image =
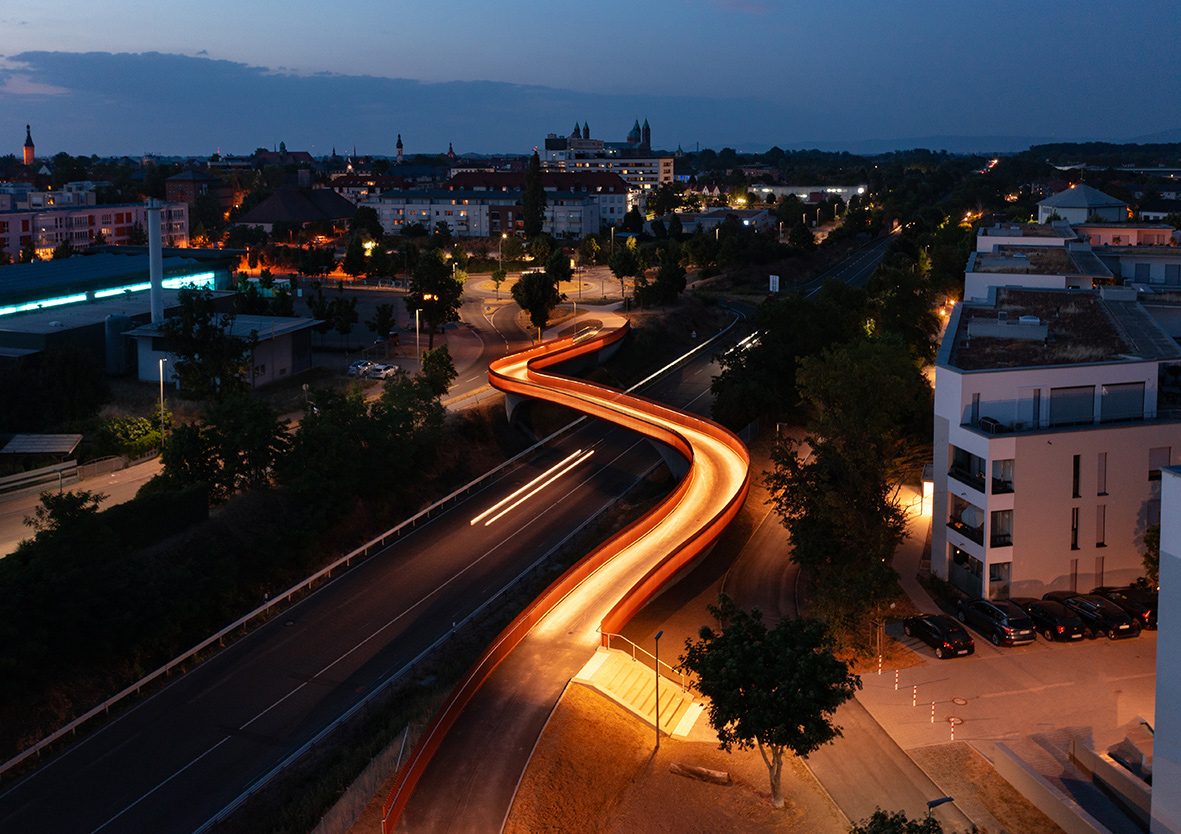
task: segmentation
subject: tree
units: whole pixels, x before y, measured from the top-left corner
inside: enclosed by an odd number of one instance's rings
[[[1159,586],[1160,542],[1160,524],[1148,526],[1143,535],[1143,545],[1142,560],[1147,580],[1153,588]]]
[[[573,274],[570,264],[570,260],[564,251],[559,248],[554,250],[545,261],[545,273],[557,284],[563,281],[569,281]]]
[[[443,345],[439,349],[429,350],[423,354],[420,375],[424,384],[433,397],[441,397],[446,394],[457,376],[457,372],[452,361],[447,346]]]
[[[612,272],[620,283],[622,297],[626,298],[626,278],[637,276],[640,272],[640,266],[634,250],[627,245],[616,247],[615,253],[611,256],[609,266]]]
[[[405,300],[409,312],[420,310],[428,329],[428,349],[433,349],[433,338],[435,331],[445,323],[458,320],[458,311],[462,301],[463,285],[453,275],[437,249],[422,254],[413,268],[408,295]]]
[[[342,268],[345,273],[355,277],[365,274],[368,268],[363,242],[359,235],[353,235],[350,239],[342,263]]]
[[[633,206],[625,215],[621,224],[623,230],[635,234],[643,233],[644,217],[637,207]]]
[[[530,240],[527,247],[528,251],[533,257],[536,262],[545,263],[555,250],[555,245],[553,239],[547,234],[542,233],[537,235]]]
[[[558,290],[556,281],[545,272],[530,272],[522,275],[512,289],[512,297],[520,307],[528,313],[532,324],[541,333],[547,325],[552,311],[565,297]]]
[[[815,246],[815,240],[813,234],[804,223],[797,223],[791,229],[788,236],[788,241],[791,246],[803,251],[811,251]]]
[[[74,255],[76,251],[70,241],[66,240],[58,244],[53,250],[51,260],[63,260],[69,258]]]
[[[184,394],[195,398],[218,397],[247,387],[246,375],[250,368],[250,359],[258,337],[252,333],[247,339],[232,334],[234,315],[217,312],[212,293],[204,289],[183,288],[178,293],[178,313],[166,319],[160,329],[170,343],[170,352],[175,356],[173,368]]]
[[[380,338],[388,338],[395,325],[395,315],[393,303],[381,303],[375,307],[373,319],[366,321],[366,326]]]
[[[692,686],[709,700],[708,715],[723,750],[757,748],[768,770],[773,806],[784,807],[780,778],[785,750],[803,758],[842,734],[831,720],[838,707],[852,697],[862,684],[846,663],[833,656],[831,639],[821,622],[803,619],[784,619],[770,629],[763,623],[760,611],[743,612],[725,594],[720,596],[717,605],[708,608],[719,623],[719,630],[703,625],[697,641],[687,639],[680,663],[698,678]]]
[[[34,508],[33,515],[24,519],[24,524],[34,530],[36,534],[43,534],[51,535],[68,530],[77,530],[79,525],[98,517],[100,503],[108,497],[106,494],[84,490],[59,493],[44,492],[39,495],[40,504]]]
[[[542,180],[541,166],[538,152],[534,151],[527,168],[522,199],[522,210],[524,231],[526,238],[532,238],[541,233],[544,225],[544,216],[547,203]]]
[[[499,289],[505,279],[507,274],[504,269],[503,269],[498,266],[491,274],[491,279],[494,285],[497,300],[499,298]]]
[[[377,212],[372,206],[359,206],[349,224],[349,231],[355,236],[364,236],[371,240],[380,240],[384,232]]]
[[[849,834],[943,834],[943,828],[939,821],[930,815],[921,820],[910,820],[903,811],[888,812],[878,808],[870,817],[852,825],[849,830]]]
[[[141,224],[136,222],[129,228],[127,241],[128,245],[139,246],[147,245],[148,241],[147,233]]]
[[[356,310],[357,298],[345,298],[342,292],[337,298],[333,299],[331,307],[331,316],[333,327],[337,333],[346,338],[346,349],[348,342],[347,337],[352,331],[353,327],[358,320],[358,315]]]
[[[672,183],[663,183],[647,195],[647,207],[657,218],[672,213],[679,204],[680,200],[675,188]]]

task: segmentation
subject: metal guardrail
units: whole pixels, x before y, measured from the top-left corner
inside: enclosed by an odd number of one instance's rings
[[[78,463],[74,460],[64,462],[0,478],[0,497],[10,497],[44,487],[58,486],[59,491],[66,484],[73,484],[79,480]]]
[[[332,572],[351,566],[353,560],[368,557],[371,551],[383,549],[391,538],[400,537],[403,531],[430,517],[433,513],[466,496],[497,474],[515,464],[541,447],[584,422],[587,417],[579,417],[500,464],[366,543],[358,547],[254,609],[186,651],[8,760],[0,764],[0,776],[16,767],[66,736],[74,734],[81,727],[99,715],[109,713],[110,709],[129,697],[140,693],[142,689],[216,644],[221,645],[226,637],[312,587],[318,580],[331,578]],[[686,361],[727,334],[741,320],[737,316],[732,322],[712,337],[626,390],[632,392]]]
[[[662,660],[658,660],[653,653],[649,652],[621,634],[610,632],[603,632],[602,635],[604,648],[611,649],[611,640],[620,641],[628,645],[633,660],[637,660],[637,653],[651,659],[653,668],[660,668],[662,676],[678,683],[682,689],[688,690],[689,676],[679,667],[674,667]]]

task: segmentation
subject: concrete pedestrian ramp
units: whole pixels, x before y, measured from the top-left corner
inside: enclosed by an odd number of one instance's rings
[[[616,702],[651,726],[656,724],[656,682],[654,668],[625,652],[614,649],[599,648],[573,680],[592,688]],[[694,699],[689,691],[666,677],[661,678],[659,700],[660,704],[659,717],[661,731],[676,738],[687,738],[705,710],[704,705]]]

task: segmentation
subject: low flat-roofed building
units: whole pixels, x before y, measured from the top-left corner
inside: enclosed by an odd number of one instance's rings
[[[1045,247],[1064,247],[1067,243],[1078,239],[1078,235],[1065,220],[1051,223],[998,223],[977,228],[976,252],[991,252],[1002,246]]]
[[[1034,246],[1001,246],[989,251],[970,252],[965,272],[964,299],[969,300],[981,300],[987,298],[994,287],[1012,286],[1044,289],[1089,288],[1114,282],[1114,276],[1108,267],[1085,245],[1070,244],[1066,247]]]
[[[1080,238],[1088,242],[1093,246],[1169,246],[1173,244],[1173,227],[1163,224],[1151,223],[1114,222],[1109,223],[1084,222],[1073,224],[1073,228]]]
[[[245,339],[254,338],[256,342],[251,354],[249,382],[253,388],[281,380],[312,367],[312,330],[319,322],[311,318],[246,315],[235,315],[230,326],[230,334]],[[150,382],[158,380],[161,372],[159,359],[167,359],[162,368],[165,382],[172,382],[175,378],[172,368],[174,355],[170,350],[168,336],[162,335],[160,325],[148,323],[126,331],[125,335],[134,340],[137,376],[141,381]]]
[[[1050,589],[1088,590],[1093,586],[1129,582],[1143,573],[1140,555],[1146,528],[1160,521],[1160,469],[1181,462],[1181,345],[1131,287],[1114,287],[1092,290],[1037,290],[995,287],[986,301],[969,301],[955,307],[936,360],[932,572],[970,594],[983,597],[1038,596]]]

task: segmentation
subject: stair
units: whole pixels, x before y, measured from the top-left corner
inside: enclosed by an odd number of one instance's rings
[[[599,648],[591,659],[575,677],[574,681],[591,687],[615,701],[653,727],[656,719],[656,679],[653,669],[629,654],[618,650]],[[662,676],[660,683],[660,730],[674,737],[687,737],[705,708],[674,681]]]

